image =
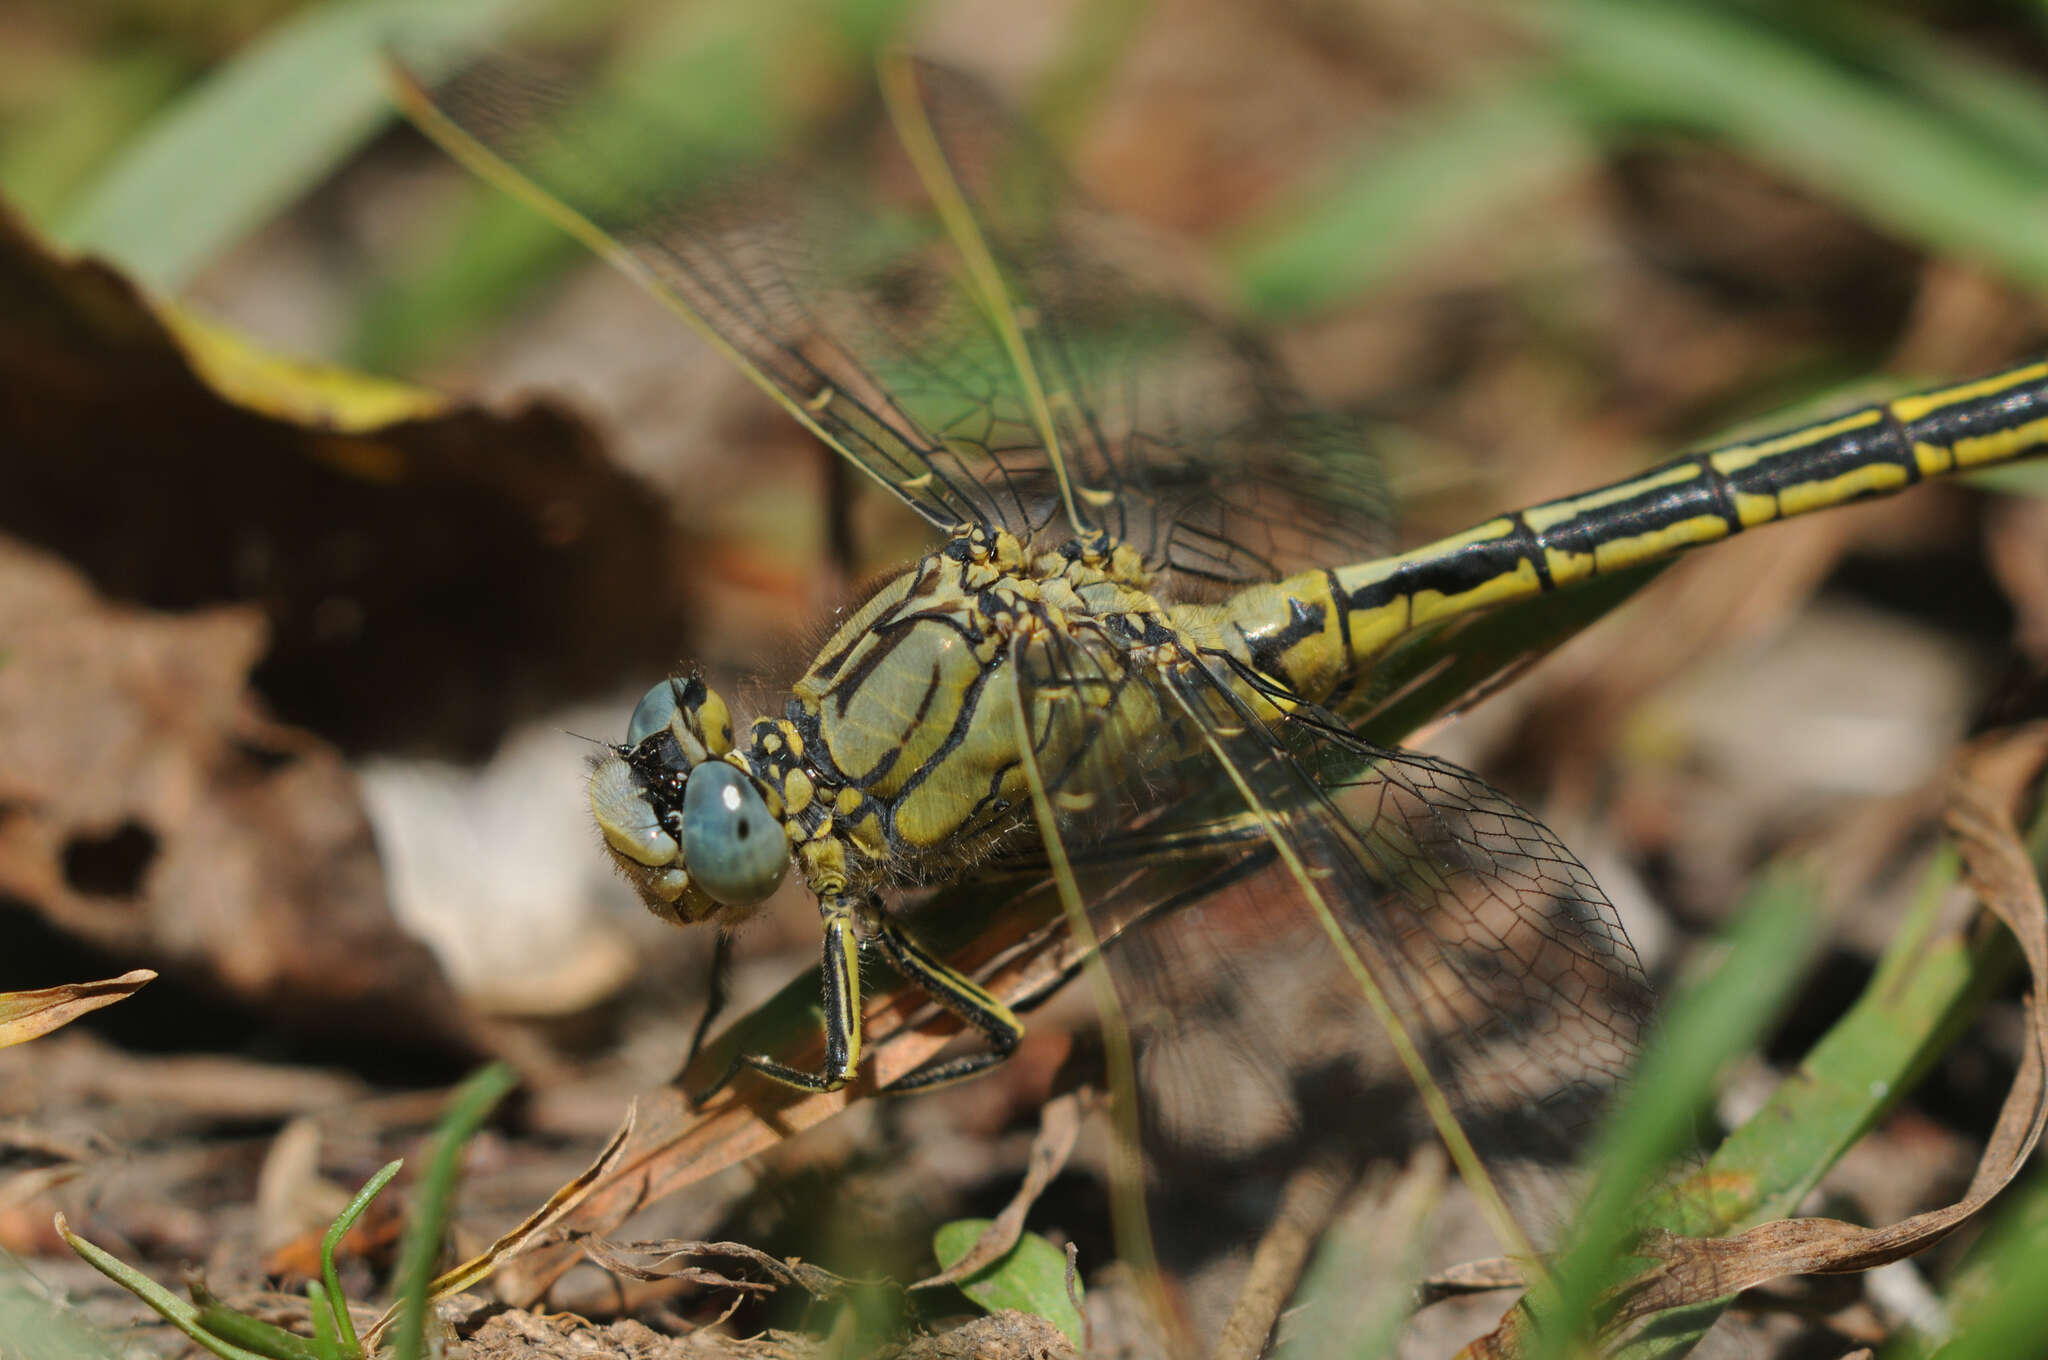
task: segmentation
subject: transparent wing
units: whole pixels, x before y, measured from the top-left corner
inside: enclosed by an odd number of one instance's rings
[[[1030,364],[1048,394],[1058,448],[1092,525],[1138,548],[1150,568],[1169,574],[1162,593],[1187,599],[1216,584],[1231,586],[1275,579],[1301,569],[1366,559],[1391,550],[1391,510],[1368,425],[1359,418],[1306,404],[1261,345],[1190,303],[1186,280],[1163,263],[1160,243],[1119,223],[1072,190],[1047,147],[972,80],[929,65],[918,68],[919,92],[953,177],[966,197],[1016,302]]]
[[[661,125],[626,92],[494,57],[407,99],[416,121],[477,171],[530,200],[675,307],[808,427],[942,530],[980,521],[1026,536],[1104,529],[1137,548],[1154,570],[1185,574],[1190,593],[1371,555],[1385,547],[1387,511],[1363,424],[1305,406],[1255,345],[1144,280],[1157,249],[1124,236],[1070,190],[1041,148],[971,82],[916,67],[916,88],[943,150],[941,177],[956,182],[1003,273],[1000,304],[977,289],[920,173],[871,94],[832,110],[830,138]],[[1082,524],[1060,514],[1055,459],[1065,458]],[[1024,352],[1006,346],[998,311],[1018,324]],[[1049,400],[1050,430],[1031,397],[1035,384]]]
[[[1371,994],[1377,992],[1527,1237],[1540,1243],[1571,1207],[1568,1172],[1595,1117],[1631,1063],[1648,1009],[1648,985],[1619,921],[1587,870],[1540,823],[1471,774],[1437,760],[1364,744],[1328,713],[1274,694],[1288,712],[1260,717],[1226,658],[1204,657],[1177,671],[1132,670],[1110,644],[1067,641],[1018,665],[1039,751],[1063,750],[1062,732],[1105,739],[1117,717],[1065,697],[1120,688],[1126,715],[1141,706],[1161,714],[1162,748],[1184,755],[1118,787],[1088,782],[1085,759],[1055,799],[1066,811],[1063,843],[1105,954],[1132,1043],[1151,1242],[1200,1349],[1207,1348],[1253,1252],[1303,1178],[1351,1185],[1369,1164],[1437,1135]]]
[[[934,240],[934,225],[900,213],[865,212],[834,173],[800,171],[780,161],[777,136],[723,126],[664,126],[630,86],[520,58],[480,57],[431,91],[401,75],[407,111],[420,126],[471,169],[534,206],[674,308],[801,422],[940,529],[1002,518],[934,424],[922,423],[879,378],[966,352],[956,332],[971,321],[954,310],[967,301],[957,288],[927,286],[936,275],[921,259]],[[924,347],[877,345],[863,356],[836,335],[885,299],[928,334]],[[853,111],[852,124],[874,124],[872,108]],[[858,154],[860,138],[849,132],[847,154]]]

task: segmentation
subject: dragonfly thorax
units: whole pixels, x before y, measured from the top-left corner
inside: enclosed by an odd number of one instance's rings
[[[807,799],[807,813],[791,820],[791,837],[814,888],[837,890],[834,881],[920,880],[938,868],[983,857],[1030,820],[1028,783],[1017,743],[1017,708],[1087,701],[1066,692],[1054,699],[1017,674],[1043,669],[1032,661],[1062,650],[1101,656],[1108,667],[1151,664],[1144,644],[1173,640],[1165,610],[1151,596],[1136,552],[1101,535],[1033,554],[1008,532],[977,527],[964,530],[885,585],[844,621],[795,686],[784,718],[755,725],[756,772],[763,782]],[[1038,758],[1059,765],[1065,753],[1048,747]]]

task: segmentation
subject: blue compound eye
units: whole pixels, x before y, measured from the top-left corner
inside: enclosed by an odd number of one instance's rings
[[[684,792],[682,823],[683,858],[693,882],[723,906],[752,906],[772,894],[783,878],[790,858],[785,833],[747,777],[731,765],[713,760],[692,770]]]
[[[627,747],[636,747],[648,737],[667,729],[677,710],[674,681],[664,678],[649,689],[636,705],[628,724],[626,742]]]

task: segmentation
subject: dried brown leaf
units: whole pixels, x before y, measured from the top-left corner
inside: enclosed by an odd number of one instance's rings
[[[107,594],[168,611],[247,603],[263,616],[264,690],[278,711],[348,746],[483,754],[516,719],[672,665],[683,628],[686,575],[670,514],[649,489],[611,463],[593,429],[565,409],[538,402],[501,414],[334,368],[279,359],[144,294],[111,266],[56,253],[0,208],[0,411],[6,412],[7,456],[0,459],[0,528],[74,562]]]
[[[1715,1299],[1788,1275],[1862,1272],[1910,1256],[1939,1240],[1981,1210],[2015,1176],[2048,1125],[2048,1099],[2044,1099],[2044,1070],[2048,1070],[2048,1015],[2042,1000],[2048,981],[2048,907],[2015,816],[2048,760],[2048,724],[1980,740],[1967,755],[1949,790],[1946,824],[1963,857],[1965,880],[1978,900],[2012,932],[2025,959],[2032,983],[2025,1004],[2026,1030],[2021,1065],[1969,1185],[1957,1201],[1877,1229],[1827,1218],[1780,1219],[1724,1239],[1666,1237],[1648,1245],[1661,1262],[1655,1270],[1629,1286],[1616,1326],[1662,1311]]]
[[[1081,1092],[1067,1092],[1046,1103],[1041,1113],[1040,1128],[1033,1141],[1027,1161],[1026,1176],[1017,1191],[964,1256],[952,1266],[910,1286],[914,1290],[952,1284],[976,1274],[1006,1255],[1019,1241],[1029,1209],[1066,1164],[1078,1137],[1083,1113]]]
[[[30,991],[0,993],[0,1048],[22,1043],[58,1028],[83,1015],[126,998],[158,975],[153,970],[137,969],[115,978]]]
[[[54,929],[109,955],[145,961],[288,1024],[354,1036],[379,1035],[468,1055],[481,1047],[426,947],[399,926],[388,906],[377,851],[354,777],[334,750],[311,735],[270,721],[248,691],[248,676],[265,651],[265,626],[255,610],[240,607],[169,615],[106,602],[70,567],[0,534],[0,632],[9,649],[0,684],[0,894],[30,908]]]
[[[580,1243],[586,1257],[602,1268],[633,1279],[646,1281],[679,1280],[715,1288],[760,1293],[794,1285],[820,1300],[838,1295],[850,1281],[802,1260],[777,1258],[743,1243],[669,1239],[617,1242],[593,1238]],[[766,1280],[741,1280],[720,1271],[680,1263],[699,1256],[740,1260],[770,1277]],[[635,1261],[633,1257],[654,1257],[652,1265]]]

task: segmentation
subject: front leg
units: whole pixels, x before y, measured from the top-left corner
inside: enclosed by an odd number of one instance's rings
[[[823,929],[821,972],[825,1050],[823,1069],[813,1073],[759,1054],[742,1054],[715,1083],[692,1098],[692,1105],[700,1105],[725,1087],[740,1070],[751,1069],[785,1085],[816,1092],[833,1092],[846,1086],[857,1070],[861,1055],[860,990],[858,951],[853,900],[843,895],[835,894],[819,898]]]
[[[1023,1035],[1023,1026],[1011,1010],[979,984],[924,949],[871,899],[858,911],[854,899],[837,893],[819,898],[824,930],[821,974],[826,1059],[820,1072],[807,1071],[759,1054],[740,1055],[717,1081],[692,1099],[697,1106],[725,1087],[738,1072],[751,1069],[785,1085],[817,1093],[839,1090],[850,1082],[860,1062],[862,1037],[858,939],[875,938],[898,973],[942,1007],[983,1033],[990,1049],[923,1067],[895,1080],[884,1089],[892,1093],[905,1093],[958,1081],[999,1064],[1012,1055]]]

